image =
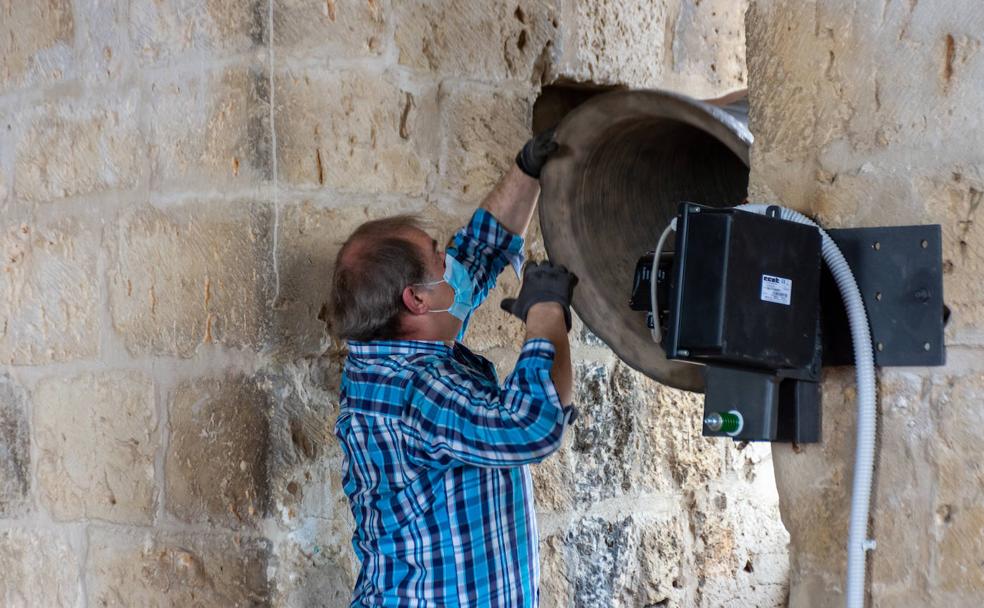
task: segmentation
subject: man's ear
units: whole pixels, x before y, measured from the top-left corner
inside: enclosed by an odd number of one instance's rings
[[[415,292],[411,286],[406,286],[402,293],[402,302],[410,314],[418,315],[427,314],[429,311],[429,307]]]

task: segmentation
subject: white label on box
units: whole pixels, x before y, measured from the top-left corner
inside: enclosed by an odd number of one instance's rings
[[[791,300],[792,281],[789,279],[768,275],[762,275],[761,288],[760,296],[761,300],[790,306]]]

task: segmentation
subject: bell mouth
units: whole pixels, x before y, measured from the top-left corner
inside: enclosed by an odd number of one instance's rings
[[[559,147],[541,174],[540,222],[549,259],[569,267],[580,279],[573,306],[587,327],[629,365],[663,384],[691,391],[703,391],[702,366],[667,360],[661,347],[653,342],[646,324],[645,313],[631,310],[628,304],[637,259],[654,248],[659,235],[676,214],[679,202],[686,201],[721,207],[735,206],[746,200],[749,174],[748,153],[752,141],[742,100],[725,109],[674,93],[649,90],[613,92],[597,95],[570,111],[555,129]]]

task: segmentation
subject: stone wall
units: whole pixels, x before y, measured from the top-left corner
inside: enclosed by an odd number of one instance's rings
[[[937,223],[942,225],[945,300],[953,312],[946,330],[947,366],[936,368],[886,368],[880,372],[879,445],[871,522],[878,548],[869,556],[870,606],[982,606],[984,599],[984,469],[981,464],[984,374],[984,226],[978,211],[984,190],[984,153],[980,144],[980,102],[984,89],[984,55],[981,50],[984,21],[978,1],[940,3],[752,0],[747,19],[751,127],[756,139],[752,152],[752,188],[758,201],[776,201],[813,214],[830,227]],[[774,453],[783,519],[792,537],[791,606],[842,606],[846,539],[854,445],[854,389],[851,369],[829,371],[824,382],[824,443],[795,450],[778,446]]]
[[[505,3],[314,0],[45,0],[38,2],[0,1],[0,550],[0,603],[9,606],[232,605],[345,606],[357,567],[349,542],[353,523],[340,484],[341,454],[332,436],[343,347],[328,338],[323,307],[332,258],[349,231],[366,219],[409,210],[423,214],[442,238],[463,222],[529,135],[533,104],[544,83],[575,81],[601,85],[660,86],[707,98],[745,85],[743,2],[719,1]],[[617,361],[607,348],[578,325],[574,332],[581,416],[559,454],[536,468],[543,560],[543,606],[779,606],[785,601],[788,562],[768,449],[701,439],[697,398],[649,382]],[[522,325],[498,311],[497,301],[518,285],[507,274],[466,341],[508,372],[522,337]],[[529,252],[542,257],[544,248],[534,228]]]

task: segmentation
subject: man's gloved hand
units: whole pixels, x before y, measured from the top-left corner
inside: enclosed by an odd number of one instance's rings
[[[505,298],[501,304],[502,309],[516,316],[525,322],[529,309],[535,304],[545,302],[558,302],[563,308],[567,330],[571,330],[571,316],[570,309],[574,288],[578,282],[577,276],[567,270],[564,266],[558,265],[547,261],[539,263],[533,262],[528,263],[524,269],[522,286],[518,298]]]
[[[528,140],[516,157],[516,164],[525,174],[535,179],[539,179],[541,171],[549,156],[559,147],[554,139],[555,131],[552,127],[540,133]]]

